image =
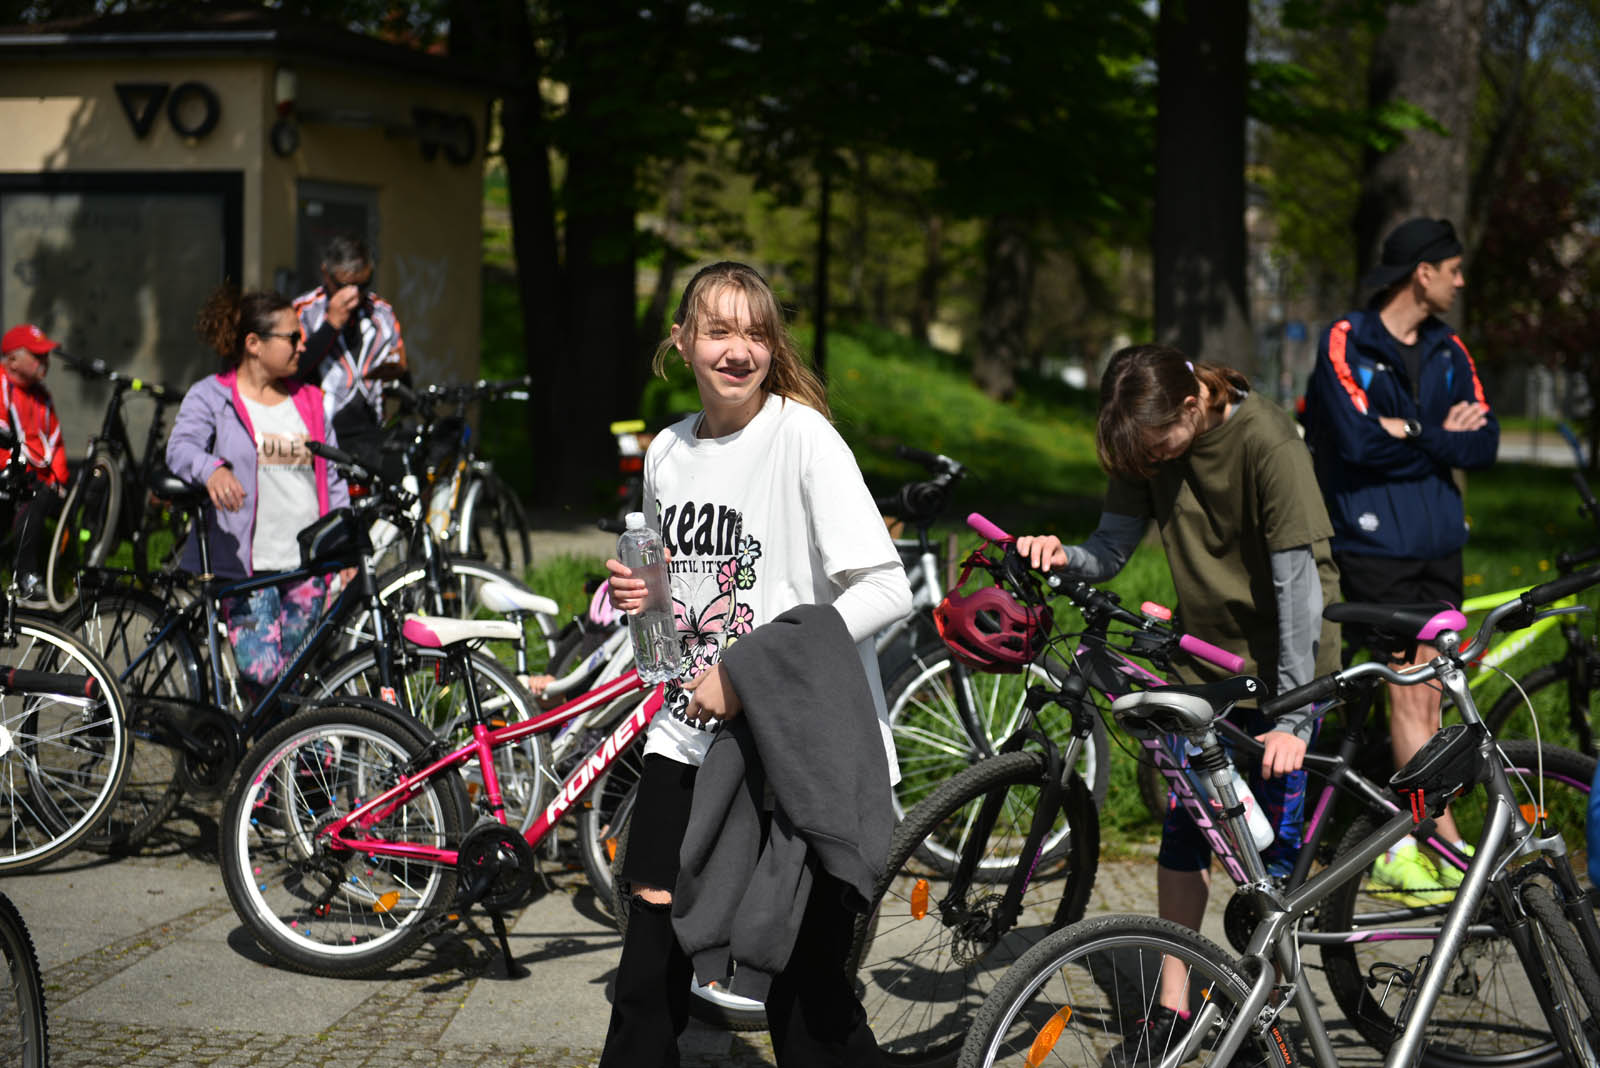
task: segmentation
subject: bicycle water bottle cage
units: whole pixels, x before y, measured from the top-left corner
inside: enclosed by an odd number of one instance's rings
[[[1121,696],[1113,702],[1111,709],[1118,723],[1131,735],[1143,737],[1174,733],[1188,735],[1202,732],[1240,700],[1258,699],[1266,695],[1266,688],[1260,680],[1251,676],[1238,676],[1207,684],[1158,687]]]
[[[1391,787],[1400,794],[1410,797],[1414,817],[1426,809],[1424,795],[1437,795],[1442,799],[1453,795],[1462,788],[1484,781],[1486,769],[1480,745],[1481,738],[1477,730],[1465,723],[1453,723],[1439,730],[1390,780]]]
[[[300,546],[302,567],[331,567],[356,566],[360,557],[371,550],[366,525],[359,518],[354,509],[347,506],[332,510],[300,531],[296,536]]]

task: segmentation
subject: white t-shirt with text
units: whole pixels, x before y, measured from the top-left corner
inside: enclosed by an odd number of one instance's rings
[[[843,590],[834,576],[900,562],[894,545],[847,445],[822,414],[798,402],[770,395],[756,417],[740,431],[722,438],[697,439],[698,413],[659,433],[647,451],[644,470],[645,508],[671,553],[671,588],[684,660],[679,680],[667,684],[666,703],[651,725],[645,749],[695,766],[701,763],[715,733],[684,718],[689,694],[679,686],[717,663],[724,647],[797,604],[832,604]],[[892,780],[899,777],[873,641],[869,638],[858,644],[879,718]]]
[[[251,555],[251,568],[257,572],[292,570],[300,566],[299,532],[319,518],[319,505],[312,456],[306,446],[308,431],[293,402],[287,399],[271,406],[243,397],[255,435],[257,450],[257,497]]]

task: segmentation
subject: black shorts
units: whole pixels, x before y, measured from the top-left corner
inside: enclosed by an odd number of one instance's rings
[[[658,754],[646,755],[627,835],[627,850],[621,873],[621,880],[631,887],[673,890],[678,877],[680,848],[688,825],[697,768]]]
[[[1463,599],[1463,555],[1458,551],[1447,556],[1433,559],[1399,558],[1336,552],[1335,560],[1340,572],[1341,591],[1345,601],[1387,604],[1438,604],[1459,608]],[[1377,642],[1367,626],[1346,623],[1342,629],[1347,652],[1368,646],[1376,651],[1398,654],[1414,648],[1416,642]]]

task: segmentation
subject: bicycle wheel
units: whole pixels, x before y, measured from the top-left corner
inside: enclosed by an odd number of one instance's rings
[[[598,903],[609,912],[615,907],[616,890],[612,867],[618,847],[618,835],[643,768],[644,747],[641,740],[624,751],[595,783],[577,815],[576,842],[586,877]],[[640,691],[620,699],[612,706],[604,720],[596,724],[596,733],[610,731],[648,695],[650,691]],[[581,760],[589,754],[582,752],[576,755]]]
[[[65,626],[101,653],[121,685],[130,707],[131,753],[124,783],[106,821],[84,840],[85,847],[99,851],[124,852],[135,851],[172,812],[184,792],[182,753],[158,740],[164,736],[158,701],[206,702],[198,653],[188,633],[168,619],[166,604],[156,598],[130,591],[81,599]]]
[[[1577,720],[1579,732],[1588,731],[1597,688],[1585,678],[1575,686],[1571,666],[1565,661],[1556,661],[1539,666],[1517,681],[1519,686],[1511,686],[1496,699],[1484,720],[1497,738],[1527,739],[1533,737],[1523,693],[1533,703],[1542,724],[1559,724],[1564,729]],[[1584,661],[1595,659],[1595,653],[1588,651]],[[1573,744],[1580,748],[1583,741],[1581,735]]]
[[[1531,883],[1521,887],[1521,899],[1529,917],[1534,946],[1541,959],[1554,1010],[1549,1017],[1549,1024],[1559,1043],[1576,1052],[1578,1062],[1592,1066],[1597,1062],[1593,1044],[1600,1035],[1600,978],[1580,939],[1550,892],[1542,886]]]
[[[766,1030],[768,1025],[763,1003],[724,991],[718,984],[701,985],[691,977],[690,1015],[704,1023],[724,1030],[742,1032]],[[608,905],[621,935],[625,941],[628,923],[627,902],[615,893],[627,852],[629,807],[624,806],[616,832],[616,850],[611,862],[610,882],[615,897]]]
[[[1562,1061],[1514,946],[1503,934],[1506,919],[1488,895],[1474,920],[1483,932],[1470,935],[1453,963],[1441,998],[1428,1022],[1421,1062],[1443,1068],[1457,1068],[1491,1059],[1503,1065],[1551,1065]],[[1323,931],[1366,932],[1369,938],[1321,947],[1329,988],[1348,1019],[1377,1049],[1386,1050],[1397,1036],[1394,1021],[1408,984],[1434,945],[1429,932],[1443,922],[1443,902],[1420,909],[1369,888],[1365,879],[1356,878],[1335,889],[1318,911],[1318,925]],[[1594,760],[1571,751],[1547,746],[1542,751],[1546,813],[1557,828],[1583,827],[1583,821],[1562,823],[1564,812],[1584,812]],[[1451,803],[1458,827],[1467,841],[1476,841],[1482,829],[1485,793],[1476,789]],[[1539,748],[1524,740],[1499,743],[1508,772],[1536,784]],[[1342,854],[1375,830],[1378,821],[1365,813],[1349,827],[1335,854]],[[1570,844],[1569,859],[1582,882],[1587,851],[1580,840]],[[1531,800],[1523,810],[1528,817],[1538,815]]]
[[[396,661],[402,707],[451,749],[471,741],[473,720],[465,681],[454,674],[442,650],[407,647],[403,660]],[[529,828],[547,801],[548,761],[543,736],[535,735],[494,750],[495,767],[508,824],[522,832]],[[472,651],[471,659],[478,704],[492,726],[525,721],[538,713],[536,702],[505,668],[486,653]],[[318,696],[353,695],[381,699],[376,652],[359,651],[338,661],[317,678]],[[475,758],[461,768],[467,795],[472,804],[487,804],[482,773]]]
[[[1060,863],[1032,871],[1016,925],[996,931],[996,915],[1007,886],[976,877],[963,893],[951,884],[952,865],[927,862],[927,855],[961,856],[985,797],[997,791],[1003,800],[998,821],[977,854],[979,863],[1016,872],[1014,859],[1034,813],[1046,769],[1042,755],[1026,751],[1003,754],[965,769],[906,815],[893,837],[885,875],[876,889],[873,911],[858,923],[847,968],[857,977],[868,1019],[886,1062],[897,1065],[939,1065],[952,1061],[983,1000],[1003,972],[1045,934],[1082,917],[1096,874],[1099,830],[1096,812],[1083,781],[1072,775],[1062,795],[1059,823],[1066,848]]]
[[[21,915],[8,897],[0,893],[0,1063],[27,1068],[44,1068],[48,1063],[48,1025],[42,977],[33,942]]]
[[[1188,1064],[1208,1065],[1230,1026],[1236,1022],[1251,983],[1233,966],[1231,954],[1197,933],[1170,921],[1144,916],[1106,916],[1087,920],[1050,935],[1030,950],[1003,977],[981,1009],[960,1053],[959,1068],[988,1068],[992,1066],[1093,1065],[1157,1065],[1188,1037],[1186,1030],[1151,1031],[1143,1023],[1157,1015],[1157,981],[1166,958],[1181,962],[1186,973],[1186,991],[1192,1021],[1215,1010]],[[1247,1036],[1231,1065],[1285,1068],[1293,1062],[1291,1041],[1280,1021],[1264,1035]]]
[[[55,528],[46,559],[46,596],[51,609],[60,613],[72,606],[78,596],[78,575],[82,567],[103,565],[114,547],[122,502],[123,482],[120,466],[110,453],[97,449],[85,463],[68,493]]]
[[[0,696],[0,852],[0,873],[30,871],[69,851],[103,822],[116,799],[130,758],[126,708],[120,687],[104,661],[70,633],[40,619],[16,619],[16,645],[0,651],[0,660],[8,668],[57,673],[94,680],[91,697],[79,683],[71,693],[5,693]]]
[[[1050,675],[1035,664],[1026,673],[1006,674],[977,673],[957,663],[943,645],[916,655],[885,691],[902,779],[895,789],[896,810],[899,817],[956,773],[978,760],[993,755],[999,745],[1018,728],[1025,712],[1026,691],[1029,685],[1053,685]],[[1097,716],[1091,736],[1086,740],[1077,768],[1097,806],[1104,800],[1109,778],[1109,744],[1103,722]],[[1061,745],[1070,734],[1071,713],[1052,703],[1040,711],[1035,720],[1041,731]],[[960,715],[956,687],[968,686],[976,719],[983,729],[983,738],[970,738]],[[1048,856],[1058,848],[1058,843],[1050,843]]]
[[[378,857],[333,849],[315,834],[317,827],[393,784],[424,749],[410,731],[380,712],[361,708],[322,707],[300,712],[269,732],[246,755],[229,791],[219,832],[223,880],[234,910],[260,945],[279,961],[304,972],[331,977],[369,976],[408,955],[430,934],[432,922],[451,906],[456,884],[455,867],[419,859]],[[430,779],[364,832],[367,836],[439,849],[461,841],[459,779],[451,772]]]
[[[531,550],[525,513],[511,488],[492,473],[478,473],[469,486],[464,498],[456,547],[462,555],[481,558],[491,565],[515,574],[522,574],[531,563]]]

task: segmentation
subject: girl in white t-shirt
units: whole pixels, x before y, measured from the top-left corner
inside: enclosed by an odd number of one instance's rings
[[[667,684],[666,703],[651,725],[622,881],[630,888],[628,929],[615,986],[614,1006],[601,1066],[677,1064],[676,1040],[686,1024],[692,967],[671,930],[671,901],[696,773],[717,727],[743,710],[719,660],[724,647],[799,603],[833,604],[858,643],[884,726],[885,759],[895,771],[870,635],[911,611],[909,586],[896,551],[848,448],[831,425],[824,386],[801,358],[785,328],[777,301],[761,275],[744,264],[724,262],[700,270],[689,283],[654,365],[657,373],[680,358],[695,376],[703,410],[665,430],[651,443],[644,467],[645,508],[665,540],[684,665],[679,678]],[[877,1047],[843,968],[853,922],[834,879],[820,868],[793,956],[768,993],[767,1014],[779,1065],[877,1063]],[[612,600],[623,611],[638,610],[644,586],[618,560],[609,560]]]

